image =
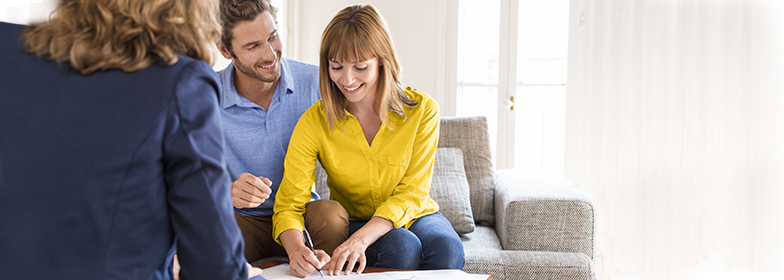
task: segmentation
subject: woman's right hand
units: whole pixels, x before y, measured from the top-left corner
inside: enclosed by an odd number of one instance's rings
[[[292,275],[302,278],[306,277],[314,273],[319,269],[323,268],[330,260],[329,255],[324,251],[319,249],[315,250],[316,256],[309,248],[302,246],[293,253],[289,255],[290,263],[290,271]]]
[[[361,274],[365,268],[367,261],[365,253],[367,246],[365,245],[357,239],[349,238],[334,250],[332,260],[329,264],[329,270],[328,275],[333,276],[339,276],[345,264],[345,275],[350,275],[355,265],[358,263],[359,267],[357,270],[357,274]]]
[[[305,245],[302,231],[294,229],[290,229],[281,233],[279,238],[288,255],[290,262],[290,271],[292,275],[303,278],[313,274],[318,269],[322,269],[330,260],[330,256],[324,251],[319,249],[315,250],[315,254]]]
[[[246,263],[246,265],[248,269],[248,279],[250,279],[254,277],[262,275],[262,269],[260,268],[251,266],[249,263]]]

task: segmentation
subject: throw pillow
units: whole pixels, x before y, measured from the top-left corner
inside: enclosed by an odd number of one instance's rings
[[[466,176],[463,159],[463,153],[460,148],[442,147],[436,151],[430,195],[440,205],[440,211],[452,225],[455,231],[459,234],[466,234],[474,231],[475,225],[471,207],[470,194],[469,185]]]
[[[496,180],[490,151],[488,126],[486,117],[482,116],[472,117],[441,117],[440,132],[438,147],[454,147],[462,149],[466,174],[470,189],[471,210],[477,225],[492,226],[495,222],[494,198],[495,194]]]

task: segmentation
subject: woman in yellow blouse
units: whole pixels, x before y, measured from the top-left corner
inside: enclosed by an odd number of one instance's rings
[[[303,277],[323,267],[332,275],[348,272],[357,265],[359,274],[367,266],[407,269],[461,269],[464,262],[464,252],[460,238],[440,212],[438,204],[429,196],[431,177],[439,132],[439,109],[435,100],[423,93],[402,86],[399,80],[400,68],[388,29],[373,5],[353,5],[345,8],[336,14],[323,33],[320,54],[320,89],[323,97],[302,115],[292,135],[285,162],[285,171],[274,206],[273,235],[286,249],[292,262],[291,273]],[[327,174],[331,200],[339,201],[349,215],[349,238],[336,249],[331,258],[319,249],[316,256],[302,244],[303,212],[309,200],[314,178],[313,173],[316,159],[320,161]]]

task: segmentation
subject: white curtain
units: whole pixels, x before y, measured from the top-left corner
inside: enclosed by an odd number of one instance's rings
[[[595,262],[599,279],[710,279],[718,274],[745,277],[784,277],[784,108],[784,2],[771,0],[571,0],[565,170],[566,176],[590,196],[596,207]]]

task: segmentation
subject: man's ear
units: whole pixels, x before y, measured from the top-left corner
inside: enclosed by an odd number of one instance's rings
[[[230,60],[233,58],[231,54],[226,45],[222,43],[218,43],[218,49],[223,57]]]

